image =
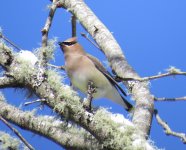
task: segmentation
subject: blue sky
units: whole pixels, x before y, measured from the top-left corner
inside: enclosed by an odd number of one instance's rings
[[[157,74],[159,72],[163,72],[170,66],[174,66],[184,71],[186,71],[186,15],[186,0],[158,0],[154,1],[140,0],[100,0],[84,0],[88,5],[108,28],[112,33],[122,48],[125,55],[130,65],[143,77]],[[48,0],[35,0],[29,1],[19,0],[19,2],[15,1],[1,1],[0,18],[0,26],[3,30],[4,35],[6,36],[23,49],[32,50],[40,46],[41,40],[41,30],[48,14],[46,7],[51,2]],[[159,113],[163,119],[167,121],[173,130],[186,133],[186,121],[184,121],[184,114],[186,107],[186,102],[182,101],[178,102],[156,102],[155,106],[159,111]],[[152,81],[150,87],[152,94],[158,97],[180,97],[186,95],[186,81],[185,77],[179,76],[159,79]],[[55,15],[53,24],[49,36],[51,38],[57,37],[61,40],[65,40],[71,36],[70,14],[66,10],[58,9]],[[186,148],[179,139],[171,136],[166,136],[163,132],[162,128],[158,125],[154,118],[150,137],[159,148],[164,148],[168,150],[175,149],[182,150]],[[43,138],[23,130],[23,134],[34,147],[41,150],[50,149],[58,150],[62,148]],[[78,31],[77,33],[79,41],[89,53],[97,57],[102,61],[106,60],[105,56],[82,37],[80,35],[81,32],[87,32],[78,23]],[[21,91],[10,90],[3,90],[9,103],[17,105],[24,102],[24,97]],[[121,107],[107,100],[100,100],[93,103],[98,106],[112,107],[111,111],[126,114]],[[51,62],[57,65],[63,65],[64,61],[61,51],[58,48],[55,53],[55,62]],[[38,113],[42,114],[51,114],[51,111],[46,108]],[[0,124],[0,129],[6,130],[10,132],[3,124]],[[34,105],[25,109],[32,109],[38,105]]]

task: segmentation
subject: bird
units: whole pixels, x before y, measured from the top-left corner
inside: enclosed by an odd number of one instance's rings
[[[122,96],[127,96],[125,92],[123,90],[114,79],[111,75],[97,58],[85,52],[85,51],[82,46],[78,43],[77,38],[78,37],[72,37],[62,42],[58,42],[63,53],[64,53],[65,63],[65,69],[70,80],[73,86],[79,89],[82,93],[87,93],[88,89],[88,83],[92,83],[95,89],[92,94],[93,99],[106,98],[115,102],[120,105],[121,105],[128,111],[130,111],[133,106]]]

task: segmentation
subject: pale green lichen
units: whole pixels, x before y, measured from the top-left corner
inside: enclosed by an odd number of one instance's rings
[[[71,107],[69,108],[74,108],[78,109],[76,108],[81,105],[80,100],[80,98],[78,97],[76,92],[72,90],[70,86],[63,84],[62,79],[63,81],[63,78],[59,73],[54,70],[48,70],[47,73],[47,80],[52,89],[57,93],[57,98],[55,100],[61,101],[60,100],[66,101],[65,103],[61,103],[57,105],[55,105],[54,110],[57,110],[61,112],[65,112],[66,110],[67,105]]]
[[[23,50],[18,53],[14,54],[15,59],[14,63],[14,65],[15,63],[14,68],[11,69],[12,73],[16,75],[15,78],[20,81],[24,82],[24,80],[30,79],[30,76],[34,74],[36,74],[35,64],[36,64],[38,59],[37,58],[32,52],[24,50],[26,51],[23,51]]]
[[[10,134],[0,131],[0,150],[29,150],[29,148],[25,146],[22,142],[23,141],[21,141],[15,137],[10,135]]]
[[[0,132],[0,149],[3,150],[9,150],[10,149],[15,150],[19,150],[20,146],[20,141],[18,139],[14,138],[12,138],[9,134],[2,132]]]
[[[8,58],[12,55],[13,51],[12,48],[7,46],[5,42],[2,40],[0,40],[0,53],[2,53],[1,56],[0,63],[3,64],[7,63],[7,59],[10,59]]]
[[[30,76],[34,74],[35,70],[32,65],[32,67],[30,67],[30,63],[28,62],[23,61],[19,60],[18,61],[19,65],[15,67],[14,68],[12,71],[13,74],[16,74],[15,78],[16,76],[16,80],[17,78],[20,82],[22,81],[23,83],[25,79],[26,80],[30,78]]]
[[[72,88],[70,86],[63,84],[63,77],[59,74],[60,73],[54,70],[48,70],[47,73],[47,80],[48,82],[52,87],[58,94],[58,98],[62,97],[61,98],[69,99],[69,103],[71,103],[71,102],[76,105],[78,101],[78,104],[80,99],[79,97],[78,97],[76,92],[72,90]]]
[[[31,111],[25,111],[25,118],[32,118],[35,114],[36,116],[36,114],[38,110],[39,109],[34,108],[36,109],[32,109]]]
[[[130,127],[130,126],[123,127],[126,128],[122,131],[120,127],[121,127],[121,124],[116,122],[112,120],[111,116],[112,114],[105,109],[103,108],[97,110],[94,116],[95,121],[99,122],[99,124],[97,124],[96,128],[99,129],[103,128],[109,132],[107,133],[112,133],[110,134],[114,136],[114,138],[110,138],[114,140],[112,141],[113,140],[104,141],[104,145],[111,145],[117,149],[117,148],[120,149],[122,147],[124,147],[124,150],[128,150],[132,149],[129,147],[132,145],[132,141],[131,134],[135,131],[133,126]],[[114,144],[114,141],[118,141],[117,144],[118,145]],[[99,125],[100,123],[100,127]]]
[[[46,57],[44,58],[48,61],[52,59],[54,59],[54,52],[57,46],[56,47],[57,38],[56,38],[49,40],[46,47],[41,47],[34,50],[34,52],[39,59],[42,59],[44,57]],[[43,56],[44,54],[45,56]]]
[[[172,74],[181,72],[181,70],[173,66],[171,66],[167,69],[166,70],[167,72],[172,73]]]
[[[62,85],[63,77],[59,74],[60,73],[55,70],[47,70],[46,74],[47,76],[47,80],[50,86],[56,91],[58,91]]]
[[[104,140],[104,143],[102,143],[106,146],[109,145],[115,149],[130,150],[143,150],[149,147],[152,149],[154,148],[154,150],[157,149],[150,143],[149,143],[145,140],[141,140],[140,137],[134,137],[133,135],[137,134],[138,133],[137,129],[135,129],[134,125],[127,122],[128,120],[123,117],[122,118],[119,114],[119,117],[117,116],[118,114],[113,114],[109,112],[104,108],[99,108],[101,109],[98,109],[94,116],[95,121],[100,123],[98,124],[94,128],[101,129],[103,128],[108,131],[108,133],[113,136],[108,139],[110,140]],[[139,144],[134,144],[134,141],[137,140],[141,143]],[[113,119],[114,116],[116,116],[117,117]],[[110,136],[108,135],[107,135],[108,137]],[[117,141],[117,143],[114,142]],[[121,120],[116,120],[119,119]],[[100,124],[100,127],[99,125]]]

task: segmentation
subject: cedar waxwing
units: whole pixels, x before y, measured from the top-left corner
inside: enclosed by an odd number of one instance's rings
[[[104,67],[98,59],[86,53],[83,48],[77,41],[76,37],[73,37],[68,39],[63,42],[59,42],[59,44],[64,54],[65,60],[65,68],[73,86],[77,88],[84,93],[87,93],[88,87],[88,83],[91,81],[96,89],[94,90],[97,92],[92,93],[93,98],[107,98],[123,106],[127,111],[131,110],[132,106],[125,98],[121,96],[121,94],[117,91],[120,90],[126,97],[126,94],[113,78],[110,74]]]

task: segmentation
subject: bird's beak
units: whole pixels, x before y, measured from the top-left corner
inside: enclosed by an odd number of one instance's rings
[[[59,45],[61,50],[63,51],[61,52],[64,52],[64,48],[63,50],[64,46],[64,43],[62,42],[58,42],[58,46]]]
[[[62,46],[63,44],[63,42],[58,42],[58,45]]]

